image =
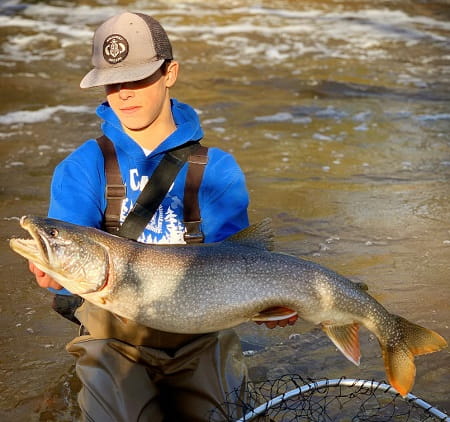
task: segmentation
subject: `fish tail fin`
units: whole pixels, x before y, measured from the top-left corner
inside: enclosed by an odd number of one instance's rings
[[[393,329],[390,329],[386,337],[385,341],[379,340],[382,351],[386,373],[389,382],[402,396],[406,396],[411,390],[414,384],[416,369],[414,362],[414,356],[435,352],[447,347],[447,342],[440,335],[433,331],[410,322],[402,317],[396,315],[392,315],[394,319]]]
[[[344,355],[348,359],[354,364],[359,366],[360,362],[359,326],[356,322],[351,324],[341,325],[322,324],[322,328],[335,345]]]

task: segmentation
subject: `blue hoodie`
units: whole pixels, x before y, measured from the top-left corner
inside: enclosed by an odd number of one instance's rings
[[[74,151],[57,166],[52,179],[49,217],[81,225],[101,228],[106,205],[105,192],[106,181],[103,156],[95,139],[90,139]],[[97,109],[97,115],[103,120],[102,131],[114,143],[123,180],[126,186],[126,198],[122,204],[121,220],[122,222],[135,203],[140,193],[166,151],[192,140],[197,141],[204,137],[197,114],[190,106],[171,99],[171,107],[177,129],[153,151],[147,157],[141,147],[123,131],[120,121],[107,102],[102,104]],[[202,229],[207,243],[219,241],[248,226],[247,208],[249,200],[243,173],[232,155],[216,148],[208,148],[208,159],[199,193],[199,203],[202,221]],[[187,163],[179,173],[164,200],[138,240],[145,243],[184,243],[183,206],[183,195],[187,168]],[[67,290],[59,290],[57,294],[67,294]]]

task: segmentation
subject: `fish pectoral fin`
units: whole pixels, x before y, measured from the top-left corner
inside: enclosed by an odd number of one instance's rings
[[[262,322],[277,321],[287,319],[297,315],[297,312],[289,308],[283,307],[271,307],[259,312],[250,319],[255,322]]]
[[[111,314],[123,324],[127,324],[129,321],[130,320],[126,318],[117,314],[113,313]]]
[[[416,372],[416,368],[414,362],[414,356],[435,352],[447,347],[447,342],[440,335],[433,331],[410,322],[399,316],[393,315],[394,319],[392,324],[396,328],[391,332],[395,333],[395,339],[387,339],[383,341],[379,339],[385,366],[387,377],[389,382],[401,395],[405,397],[413,387]]]
[[[345,325],[341,325],[323,324],[322,328],[335,345],[344,355],[348,359],[359,367],[360,361],[359,325],[356,323]]]

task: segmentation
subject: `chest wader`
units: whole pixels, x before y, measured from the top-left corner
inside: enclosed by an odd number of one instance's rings
[[[248,377],[239,338],[233,330],[226,330],[214,333],[197,335],[167,333],[137,324],[84,301],[71,315],[85,327],[84,333],[67,344],[67,351],[76,357],[76,373],[82,384],[78,399],[83,421],[108,422],[133,422],[137,421],[166,422],[183,422],[224,421],[231,412],[240,418],[248,400],[247,389]],[[121,205],[126,193],[121,177],[113,144],[103,137],[98,140],[105,158],[107,208],[104,217],[104,229],[111,233],[133,239],[137,239],[166,194],[178,172],[187,160],[188,166],[184,192],[184,219],[186,243],[200,243],[205,240],[201,229],[201,217],[198,201],[198,193],[207,159],[207,149],[194,142],[181,150],[171,151],[165,155],[122,225],[120,226]]]

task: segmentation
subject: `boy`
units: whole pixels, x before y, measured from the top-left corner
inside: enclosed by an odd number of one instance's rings
[[[233,391],[236,402],[246,400],[245,387],[247,375],[238,338],[232,330],[204,335],[184,335],[161,332],[120,318],[85,301],[75,311],[76,318],[81,322],[85,335],[75,338],[66,348],[77,358],[76,369],[82,384],[79,399],[83,419],[97,421],[140,421],[144,420],[203,421],[208,419],[208,412],[222,404]],[[107,101],[98,107],[97,114],[103,120],[102,132],[114,145],[122,178],[126,186],[126,195],[122,202],[120,222],[133,210],[139,195],[161,161],[166,152],[201,139],[203,134],[197,114],[191,107],[170,98],[169,91],[177,79],[179,64],[173,60],[171,44],[164,30],[156,20],[145,14],[124,12],[109,19],[96,30],[93,40],[92,62],[94,67],[81,81],[82,89],[104,85]],[[87,226],[103,228],[107,203],[105,197],[106,182],[104,158],[96,140],[89,140],[78,148],[56,167],[52,181],[49,217]],[[248,195],[243,174],[232,156],[216,148],[209,148],[197,200],[201,213],[201,228],[205,242],[219,241],[248,226]],[[184,243],[183,200],[187,169],[185,164],[175,178],[168,192],[137,240],[146,243]],[[30,264],[40,286],[56,289],[59,296],[71,295],[47,275]],[[296,319],[279,322],[282,327]]]

